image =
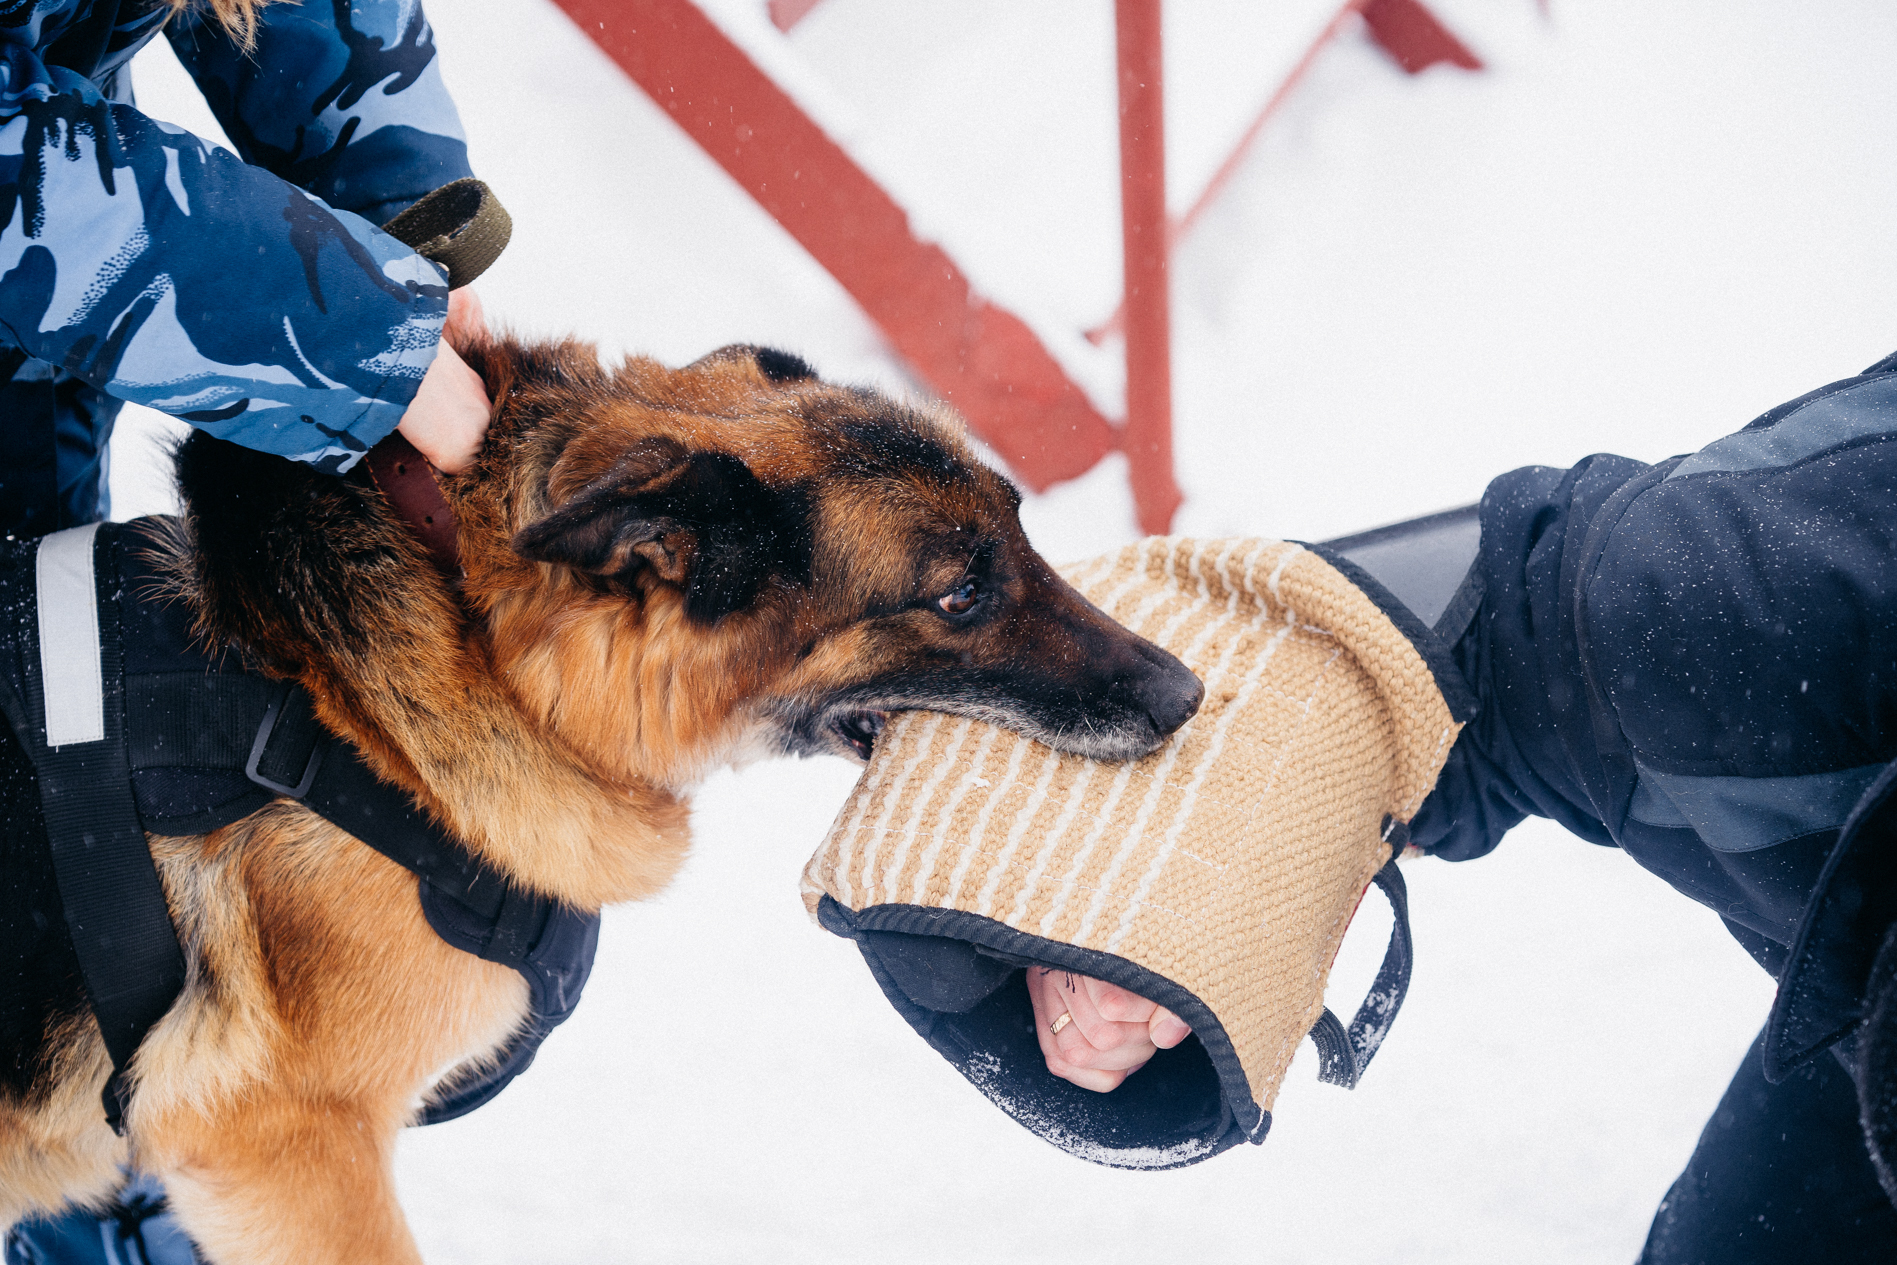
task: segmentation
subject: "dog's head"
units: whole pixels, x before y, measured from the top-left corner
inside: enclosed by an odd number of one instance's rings
[[[1202,689],[1178,660],[1111,621],[1051,571],[1024,537],[1014,486],[974,458],[948,414],[821,382],[797,357],[752,347],[730,347],[676,371],[639,359],[607,373],[585,348],[494,345],[474,357],[502,408],[489,449],[510,452],[512,558],[470,565],[470,595],[488,607],[499,664],[528,701],[585,748],[619,741],[639,748],[622,758],[661,780],[689,779],[711,761],[749,750],[867,756],[888,711],[915,708],[973,716],[1025,732],[1058,748],[1109,760],[1143,756],[1196,712]]]

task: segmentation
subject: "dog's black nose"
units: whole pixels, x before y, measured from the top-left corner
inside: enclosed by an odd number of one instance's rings
[[[1173,733],[1196,713],[1203,699],[1204,687],[1198,678],[1178,660],[1161,652],[1165,660],[1155,664],[1140,683],[1138,695],[1158,735],[1163,736]]]

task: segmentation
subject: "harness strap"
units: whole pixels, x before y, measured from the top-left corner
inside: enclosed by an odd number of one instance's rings
[[[116,591],[118,529],[94,524],[43,537],[36,554],[38,653],[25,655],[31,706],[45,721],[34,741],[39,790],[56,881],[82,975],[113,1069],[102,1096],[113,1130],[123,1134],[127,1067],[144,1036],[165,1013],[186,984],[186,964],[133,798],[124,738],[123,651]]]
[[[600,919],[505,883],[416,806],[405,792],[378,779],[354,749],[322,728],[302,687],[237,673],[168,672],[130,676],[125,691],[138,722],[128,728],[129,767],[133,773],[197,773],[229,780],[229,771],[242,769],[248,785],[274,797],[288,795],[417,876],[420,909],[440,939],[463,952],[516,969],[528,982],[532,1002],[527,1022],[486,1067],[439,1088],[422,1111],[425,1125],[457,1118],[490,1101],[530,1065],[542,1040],[572,1013],[590,972]],[[215,817],[217,823],[247,815],[268,800],[256,790],[240,790]],[[216,828],[210,819],[190,822],[192,831]]]
[[[447,270],[450,289],[458,289],[471,283],[497,259],[511,239],[511,218],[487,185],[478,179],[466,177],[439,187],[384,224],[381,229]]]
[[[480,866],[471,853],[459,846],[403,793],[379,781],[366,765],[356,758],[325,759],[308,793],[301,798],[306,806],[488,921],[500,916],[509,889],[500,876]]]
[[[130,677],[127,689],[142,717],[130,730],[132,771],[225,771],[242,768],[250,782],[276,796],[301,791],[292,797],[418,877],[420,909],[442,941],[463,952],[515,969],[529,984],[532,1006],[526,1023],[486,1067],[438,1088],[423,1110],[424,1125],[459,1118],[495,1097],[531,1064],[541,1042],[577,1005],[593,961],[600,918],[509,885],[414,805],[407,793],[378,779],[354,749],[321,728],[307,694],[297,685],[238,674],[166,673]],[[262,805],[242,797],[220,816],[235,819]]]
[[[34,759],[62,898],[88,992],[100,1019],[115,1070],[105,1097],[108,1118],[120,1129],[127,1098],[122,1074],[138,1044],[181,993],[187,973],[144,833],[197,834],[237,821],[279,797],[292,797],[417,876],[420,908],[435,933],[457,950],[516,969],[530,986],[528,1020],[495,1058],[439,1086],[423,1111],[424,1124],[455,1118],[490,1100],[531,1063],[540,1043],[576,1007],[593,959],[600,919],[515,887],[479,861],[396,786],[380,781],[356,750],[321,727],[309,695],[298,685],[204,664],[181,670],[122,672],[118,599],[135,600],[144,587],[127,567],[114,524],[46,539],[35,578],[41,594],[35,645],[24,647],[28,706],[6,710]],[[110,859],[115,877],[100,883],[101,861]],[[41,736],[49,729],[61,745],[50,749]]]
[[[1408,918],[1406,885],[1393,856],[1373,878],[1373,883],[1385,893],[1394,914],[1391,936],[1382,965],[1366,997],[1347,1030],[1327,1007],[1310,1033],[1320,1059],[1319,1080],[1347,1088],[1355,1088],[1382,1043],[1406,995],[1413,963],[1413,942]]]
[[[353,749],[321,728],[308,694],[297,684],[240,674],[163,673],[131,677],[127,692],[142,717],[129,742],[130,769],[135,773],[157,770],[242,770],[248,781],[271,795],[295,799],[489,922],[502,914],[504,884],[422,812],[403,791],[378,779]],[[254,806],[247,800],[236,815],[246,815]]]
[[[527,1022],[496,1055],[494,1064],[443,1088],[423,1107],[422,1124],[433,1124],[463,1116],[495,1097],[530,1065],[543,1039],[573,1012],[591,969],[600,921],[548,898],[524,892],[485,867],[397,789],[380,781],[354,751],[319,727],[300,687],[288,686],[289,694],[271,715],[290,718],[289,723],[266,716],[254,740],[252,763],[264,769],[314,768],[306,793],[298,797],[306,806],[418,876],[418,894],[425,919],[440,938],[454,948],[517,970],[529,984],[531,1003]],[[308,716],[307,728],[297,728],[302,716]]]

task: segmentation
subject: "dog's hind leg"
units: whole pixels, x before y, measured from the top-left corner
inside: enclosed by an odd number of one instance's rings
[[[109,1059],[89,1017],[77,1015],[55,1025],[46,1050],[38,1052],[48,1070],[34,1092],[23,1095],[0,1092],[0,1236],[18,1217],[55,1213],[68,1204],[89,1205],[103,1201],[120,1183],[127,1152],[125,1143],[106,1126],[99,1096],[110,1070]]]
[[[400,1121],[348,1102],[310,1103],[264,1094],[230,1106],[192,1132],[186,1145],[165,1147],[178,1161],[164,1166],[162,1174],[179,1221],[214,1265],[420,1265],[421,1259],[396,1199],[390,1162]]]

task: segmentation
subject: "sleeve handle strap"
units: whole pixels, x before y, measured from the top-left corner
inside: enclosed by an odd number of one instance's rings
[[[1413,943],[1408,916],[1406,887],[1394,855],[1371,880],[1387,897],[1394,915],[1391,936],[1380,970],[1348,1029],[1327,1007],[1309,1034],[1320,1057],[1319,1080],[1347,1088],[1355,1088],[1384,1039],[1407,994],[1413,963]]]
[[[381,229],[448,271],[450,290],[468,286],[492,265],[511,240],[512,219],[487,184],[471,177],[459,179],[432,191],[383,225]]]

